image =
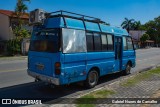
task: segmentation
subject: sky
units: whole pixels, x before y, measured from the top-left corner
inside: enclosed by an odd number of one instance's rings
[[[142,25],[150,20],[152,20],[156,17],[160,16],[160,0],[31,0],[31,2],[30,3],[26,3],[29,9],[28,12],[29,12],[32,10],[39,8],[44,10],[48,12],[53,12],[59,10],[64,10],[77,13],[83,14],[88,16],[92,16],[98,18],[99,18],[104,21],[109,23],[114,26],[120,26],[124,19],[126,17],[130,19],[134,19],[137,21],[141,21]],[[13,10],[15,9],[16,1],[18,0],[0,0],[0,9],[9,10]]]

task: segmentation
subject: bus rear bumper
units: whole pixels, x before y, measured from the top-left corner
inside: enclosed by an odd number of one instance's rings
[[[57,78],[55,78],[43,75],[33,72],[29,70],[27,70],[28,74],[29,75],[37,79],[41,80],[45,82],[51,83],[55,85],[60,85],[59,79]]]

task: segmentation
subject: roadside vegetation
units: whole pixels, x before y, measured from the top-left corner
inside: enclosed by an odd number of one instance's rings
[[[145,33],[145,34],[142,35],[140,39],[141,43],[142,43],[142,47],[145,47],[145,41],[150,39],[150,36],[149,35]]]
[[[131,30],[141,30],[146,31],[145,37],[144,34],[140,40],[140,41],[144,43],[146,40],[151,40],[155,41],[156,46],[158,47],[158,43],[160,47],[160,16],[157,17],[152,20],[151,20],[144,24],[140,24],[142,23],[139,21],[135,21],[137,20],[125,18],[121,25],[122,27],[123,28],[127,30],[129,32]],[[147,39],[146,37],[147,34]]]
[[[140,82],[142,81],[150,78],[154,75],[160,76],[160,67],[158,68],[144,72],[143,72],[132,77],[128,79],[121,83],[121,86],[123,86],[127,87],[135,85]]]
[[[111,95],[115,94],[115,92],[111,90],[97,90],[99,91],[95,91],[81,97],[75,101],[77,105],[77,107],[94,107],[97,106],[93,103],[98,100],[96,99],[98,98],[106,98]]]
[[[13,28],[13,32],[14,38],[8,41],[7,42],[7,47],[8,55],[14,55],[21,54],[21,43],[23,38],[27,38],[30,37],[30,32],[22,27],[24,25],[26,25],[26,22],[25,24],[21,17],[25,14],[26,14],[26,12],[28,9],[27,4],[26,6],[25,2],[29,2],[31,0],[17,0],[16,8],[15,9],[15,13],[12,15],[17,17],[16,22],[15,28],[14,26]]]

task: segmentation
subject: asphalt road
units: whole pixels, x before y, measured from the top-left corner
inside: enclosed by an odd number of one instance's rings
[[[58,87],[52,88],[42,82],[37,82],[35,83],[33,78],[27,75],[26,68],[27,70],[27,59],[21,60],[4,60],[0,59],[0,97],[3,98],[51,98],[46,101],[48,101],[53,100],[57,98],[64,97],[73,97],[79,94],[93,90],[94,89],[86,89],[80,85],[75,84],[68,86],[62,87]],[[160,64],[160,48],[152,48],[148,49],[136,50],[137,58],[137,64],[135,68],[133,69],[132,70],[132,74],[133,74],[137,71]],[[105,76],[101,78],[100,79],[99,83],[95,88],[101,87],[101,86],[112,83],[113,81],[117,81],[121,78],[123,78],[123,76],[121,76],[118,74],[111,75]]]

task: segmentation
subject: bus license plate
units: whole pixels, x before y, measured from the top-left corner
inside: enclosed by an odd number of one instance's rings
[[[37,69],[42,70],[44,69],[44,65],[42,64],[36,64]]]

